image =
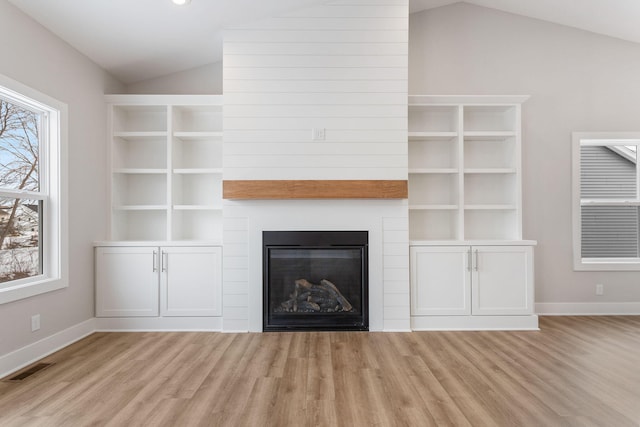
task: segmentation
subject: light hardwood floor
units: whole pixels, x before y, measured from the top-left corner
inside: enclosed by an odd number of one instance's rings
[[[395,333],[336,332],[240,334],[204,333],[97,333],[42,360],[56,364],[19,383],[0,381],[0,426],[192,426],[449,426],[640,426],[640,316],[613,317],[542,317],[539,332],[429,332]]]

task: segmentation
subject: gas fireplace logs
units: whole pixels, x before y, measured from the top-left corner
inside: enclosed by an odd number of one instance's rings
[[[321,313],[348,312],[353,311],[353,307],[345,297],[340,292],[336,286],[328,280],[322,279],[319,284],[314,284],[304,279],[299,279],[295,281],[294,292],[288,296],[291,298],[283,302],[274,311],[278,312]]]

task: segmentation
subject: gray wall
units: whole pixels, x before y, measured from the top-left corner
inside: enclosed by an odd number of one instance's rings
[[[222,62],[218,62],[152,79],[130,84],[126,88],[126,93],[133,94],[222,94],[223,79]]]
[[[640,272],[574,272],[572,259],[571,170],[571,131],[640,131],[637,101],[640,97],[640,45],[537,20],[461,3],[410,15],[409,94],[527,94],[532,96],[523,106],[523,176],[524,238],[538,240],[536,255],[536,303],[640,302]],[[595,297],[595,283],[605,284],[605,296]]]
[[[106,238],[106,229],[108,209],[105,135],[106,131],[106,110],[103,97],[104,91],[122,91],[123,87],[92,62],[29,18],[5,0],[0,0],[0,39],[4,40],[0,62],[0,73],[67,104],[69,115],[68,177],[69,185],[69,253],[70,283],[68,288],[11,303],[0,305],[0,356],[4,355],[94,317],[93,258],[92,241]],[[41,314],[41,330],[31,333],[31,315]]]

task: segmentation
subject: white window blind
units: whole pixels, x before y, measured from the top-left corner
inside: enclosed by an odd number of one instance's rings
[[[639,172],[637,166],[638,139],[587,137],[578,138],[574,136],[574,259],[577,268],[593,265],[600,269],[640,269],[640,219]]]

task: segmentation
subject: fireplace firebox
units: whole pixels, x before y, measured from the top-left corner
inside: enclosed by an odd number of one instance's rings
[[[263,331],[326,330],[368,330],[368,231],[263,231],[263,303]]]

